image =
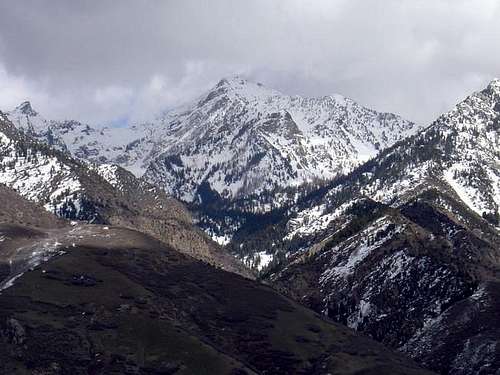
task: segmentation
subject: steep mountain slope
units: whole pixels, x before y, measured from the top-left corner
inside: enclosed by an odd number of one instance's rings
[[[46,228],[63,226],[65,221],[60,219],[48,212],[41,206],[22,197],[15,191],[0,183],[0,200],[1,204],[0,217],[0,222],[14,224],[23,225],[33,227],[42,227]]]
[[[443,115],[427,128],[416,134],[381,152],[379,156],[365,163],[347,175],[338,177],[321,189],[312,192],[292,206],[284,215],[285,219],[273,227],[274,235],[265,235],[273,240],[277,249],[289,247],[288,242],[308,244],[319,241],[327,236],[333,228],[332,224],[335,219],[341,216],[352,203],[361,198],[368,197],[376,201],[397,207],[413,199],[420,193],[429,189],[434,189],[450,195],[463,202],[466,207],[459,211],[448,205],[447,200],[438,201],[434,203],[448,210],[466,225],[469,210],[486,219],[494,226],[498,226],[498,212],[500,204],[500,147],[499,143],[500,125],[500,80],[494,80],[482,91],[471,95],[449,112]],[[243,246],[242,251],[253,252]]]
[[[344,216],[335,220],[336,231],[331,231],[329,236],[306,250],[290,257],[285,267],[270,273],[270,280],[281,290],[318,311],[357,330],[367,333],[374,338],[409,354],[434,370],[444,373],[474,374],[499,365],[500,355],[495,346],[500,336],[500,321],[492,316],[498,303],[498,294],[494,290],[500,280],[500,235],[486,225],[484,233],[475,229],[486,224],[471,212],[467,219],[476,225],[464,226],[451,213],[440,208],[435,202],[446,200],[455,207],[463,204],[436,192],[427,192],[397,209],[369,200],[362,200],[350,207]],[[481,295],[484,302],[479,313],[467,314],[459,308],[460,304],[473,303]],[[466,340],[481,343],[481,350],[474,352],[464,346]],[[447,343],[446,348],[429,345],[426,335],[437,341]],[[466,207],[462,207],[462,212],[467,212]],[[452,318],[444,318],[451,313]]]
[[[442,373],[464,374],[493,373],[500,365],[500,322],[495,312],[499,302],[497,292],[500,280],[500,237],[498,229],[498,218],[500,171],[499,158],[500,82],[496,79],[483,91],[473,94],[422,132],[393,146],[347,175],[338,178],[322,189],[312,192],[284,214],[283,219],[255,233],[244,242],[234,244],[233,250],[246,257],[256,254],[273,259],[265,276],[285,293],[333,319],[344,323],[408,354],[430,368]]]
[[[107,224],[113,224],[141,230],[165,241],[179,250],[223,268],[232,270],[251,277],[250,273],[239,263],[192,224],[190,215],[181,203],[167,197],[164,191],[136,178],[130,173],[118,167],[107,165],[94,167],[73,158],[69,154],[54,149],[46,144],[37,142],[25,133],[19,131],[4,115],[0,113],[0,181],[20,193],[23,197],[43,205],[46,210],[68,219]]]
[[[195,104],[178,113],[168,113],[161,121],[169,140],[162,143],[163,152],[153,160],[144,174],[148,180],[159,184],[176,196],[188,201],[193,200],[199,186],[205,183],[214,191],[224,198],[233,198],[283,186],[293,186],[320,179],[329,179],[338,174],[348,172],[365,160],[376,155],[379,150],[390,145],[415,131],[415,125],[392,114],[375,112],[339,95],[317,98],[290,97],[260,85],[236,77],[230,80],[224,79],[212,90]]]
[[[429,374],[409,360],[342,326],[322,319],[316,314],[278,294],[270,288],[251,280],[220,270],[177,252],[156,239],[130,229],[86,224],[34,230],[25,226],[0,224],[0,231],[7,239],[0,244],[0,269],[8,268],[7,281],[0,277],[0,372],[12,374],[113,374],[284,374],[351,374],[356,373]]]

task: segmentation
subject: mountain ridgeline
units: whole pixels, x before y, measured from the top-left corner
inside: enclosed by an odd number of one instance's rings
[[[495,312],[499,307],[500,245],[498,214],[500,202],[500,151],[499,147],[500,95],[500,81],[494,80],[483,90],[468,97],[449,112],[441,116],[427,128],[383,151],[379,155],[348,174],[335,179],[325,187],[307,195],[292,206],[273,224],[257,231],[243,242],[233,244],[234,250],[249,254],[266,252],[273,261],[263,277],[283,292],[322,313],[409,355],[437,372],[467,374],[492,373],[500,367],[500,358],[497,343],[500,336],[500,322]]]
[[[416,132],[420,127],[394,114],[376,112],[340,95],[311,98],[288,96],[259,84],[237,77],[228,79],[223,79],[212,89],[193,102],[159,115],[154,121],[135,125],[125,129],[92,127],[77,121],[55,121],[46,119],[33,109],[29,103],[24,103],[6,115],[15,125],[37,139],[71,153],[74,157],[97,163],[114,163],[129,170],[146,181],[161,187],[169,194],[191,205],[203,229],[222,244],[226,244],[239,229],[257,214],[267,213],[292,202],[306,185],[316,187],[337,176],[351,171],[363,162],[377,155],[379,151]],[[228,217],[231,222],[226,222],[220,217]]]
[[[279,350],[274,374],[285,369],[299,373],[325,373],[324,369],[343,368],[326,347],[314,358],[304,353],[323,339],[300,333],[292,344],[274,346],[284,324],[296,328],[293,318],[272,307],[277,314],[252,323],[225,315],[231,299],[243,309],[232,287],[253,290],[252,281],[227,276],[234,285],[229,287],[213,266],[251,278],[256,275],[276,290],[321,315],[356,330],[409,357],[430,370],[444,374],[494,374],[500,366],[500,293],[500,145],[500,80],[493,80],[486,88],[471,95],[424,128],[393,114],[376,112],[338,94],[314,99],[287,95],[237,77],[223,80],[195,101],[158,115],[154,120],[123,129],[90,126],[76,121],[46,120],[26,102],[0,118],[0,182],[49,212],[70,220],[125,227],[123,234],[137,244],[139,264],[127,269],[121,258],[133,255],[123,247],[115,261],[127,279],[149,290],[153,309],[178,322],[209,355],[221,349],[228,357],[218,359],[225,368],[265,374],[272,360],[262,368],[247,355],[261,345]],[[177,259],[180,268],[141,255],[146,243],[148,249],[173,249],[208,263],[207,267]],[[229,329],[231,338],[256,327],[272,336],[252,337],[247,347],[230,348],[232,343],[210,330],[216,327]],[[202,308],[187,297],[195,289],[208,306],[217,306],[216,311],[208,309],[209,323],[189,310]],[[87,236],[102,236],[104,229],[78,225],[76,230],[87,233],[79,246],[86,249],[96,244]],[[173,271],[181,268],[212,280],[201,293],[202,282]],[[71,229],[61,229],[61,222],[51,218],[51,231],[69,231],[59,237],[71,244]],[[163,280],[145,277],[153,268],[176,274]],[[182,305],[172,316],[165,312],[165,297]],[[259,288],[247,303],[269,302]],[[39,225],[26,222],[28,215],[18,217],[15,225]],[[170,284],[177,277],[187,282],[177,289]],[[161,241],[139,238],[136,229]],[[394,373],[417,371],[412,365],[406,370],[395,367]],[[63,273],[69,271],[71,260],[60,264]],[[213,323],[220,314],[225,324]],[[284,298],[274,290],[271,299]],[[14,210],[5,210],[4,216],[12,217]],[[215,291],[227,287],[227,296]],[[83,256],[78,252],[67,258]]]

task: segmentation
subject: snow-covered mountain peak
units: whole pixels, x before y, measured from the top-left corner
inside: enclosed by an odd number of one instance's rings
[[[335,93],[330,95],[327,98],[337,103],[338,105],[343,106],[354,103],[355,102],[351,99],[344,96],[340,94]]]
[[[374,111],[338,94],[313,98],[285,95],[277,91],[239,77],[223,79],[199,101],[187,109],[169,112],[155,125],[162,136],[152,149],[154,154],[144,177],[160,185],[179,198],[190,201],[195,199],[198,187],[203,184],[226,198],[234,198],[273,189],[300,185],[307,182],[330,179],[342,173],[347,173],[362,162],[377,155],[380,150],[417,131],[419,127],[393,114]]]
[[[250,87],[255,86],[272,91],[277,91],[266,87],[266,86],[261,83],[250,80],[242,76],[238,75],[222,78],[217,84],[216,87],[223,87],[221,86],[230,87],[236,89],[244,89]]]
[[[35,112],[27,115],[17,110],[8,113],[8,117],[16,126],[38,139],[70,152],[76,157],[98,163],[115,163],[161,186],[176,197],[189,201],[196,199],[198,189],[202,184],[226,198],[234,198],[256,193],[330,179],[340,174],[349,172],[361,163],[377,155],[379,151],[416,132],[420,127],[391,113],[381,113],[363,106],[338,94],[313,98],[285,95],[261,84],[237,76],[223,79],[199,99],[180,107],[163,113],[153,121],[124,129],[108,128],[93,128],[76,121],[48,121]],[[24,109],[29,112],[30,105],[24,105]]]
[[[323,106],[332,106],[345,107],[349,105],[356,104],[355,101],[340,94],[336,93],[324,96],[312,97],[307,97],[299,95],[287,95],[275,89],[269,87],[259,82],[255,82],[238,75],[221,79],[203,98],[213,98],[221,95],[225,95],[227,99],[239,99],[244,101],[267,100],[276,100],[292,102],[297,102],[305,101],[319,103],[323,103]],[[205,104],[207,100],[202,99],[201,103]]]
[[[479,92],[472,95],[479,95],[483,97],[483,99],[495,102],[500,102],[500,79],[496,78],[494,78],[487,86],[486,88]],[[500,112],[500,108],[497,108],[497,112]]]
[[[33,134],[42,132],[46,132],[48,129],[48,121],[43,118],[38,112],[34,110],[30,102],[28,101],[24,101],[14,109],[6,113],[9,119],[19,128],[29,133]]]
[[[242,100],[246,102],[263,99],[275,96],[282,96],[283,94],[276,90],[267,87],[260,83],[256,83],[248,80],[240,76],[235,76],[221,79],[203,98],[200,103],[202,105],[215,98],[223,97],[230,100]]]

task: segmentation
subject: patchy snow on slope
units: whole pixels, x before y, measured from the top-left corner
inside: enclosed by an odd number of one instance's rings
[[[71,175],[66,175],[60,180],[59,184],[55,190],[51,192],[49,198],[49,202],[44,205],[45,209],[51,212],[57,212],[70,198],[75,206],[77,216],[80,211],[80,196],[83,189],[79,180]]]
[[[33,245],[29,245],[24,247],[18,248],[13,256],[9,259],[10,273],[8,277],[4,280],[0,280],[0,292],[14,285],[15,281],[21,277],[25,273],[30,270],[32,270],[41,264],[46,262],[52,258],[61,255],[66,252],[60,249],[61,245],[56,239],[49,238]]]
[[[404,226],[394,224],[388,216],[383,216],[372,223],[369,227],[325,253],[321,256],[333,256],[330,263],[332,265],[324,271],[320,278],[320,284],[324,284],[332,279],[343,279],[353,274],[357,266],[375,250],[384,243],[392,239],[392,237],[403,230]]]
[[[443,175],[446,182],[452,187],[459,197],[467,206],[480,215],[484,212],[489,212],[484,197],[484,192],[475,187],[465,183],[463,179],[460,179],[460,173],[471,167],[458,163],[446,170]],[[492,197],[496,204],[500,207],[500,198],[499,189],[500,181],[496,175],[489,171],[489,177],[493,180],[491,185],[494,190]]]
[[[227,236],[223,236],[211,235],[212,240],[213,240],[219,244],[219,245],[224,246],[230,243],[231,239],[231,237]]]
[[[76,207],[78,212],[79,198],[82,188],[80,182],[70,167],[62,163],[55,157],[46,155],[28,148],[24,154],[19,153],[14,144],[6,135],[0,132],[0,155],[2,155],[0,162],[0,182],[15,190],[22,196],[27,199],[37,202],[42,203],[47,210],[51,212],[56,212],[66,202],[68,198],[71,198]]]
[[[259,271],[261,271],[267,267],[273,260],[274,259],[274,255],[273,254],[269,254],[265,251],[261,251],[261,252],[256,253],[251,256],[247,256],[243,257],[243,262],[247,267],[251,268],[255,268]]]
[[[368,301],[361,299],[358,304],[356,308],[356,313],[355,313],[348,317],[347,322],[347,326],[352,329],[357,330],[359,326],[363,321],[367,317],[374,313],[374,306]]]
[[[120,180],[117,174],[118,166],[113,164],[101,164],[94,168],[96,172],[114,187],[119,189],[120,191],[121,187],[120,184],[121,184]]]
[[[326,211],[327,207],[324,203],[299,212],[297,216],[289,220],[287,224],[287,235],[283,238],[286,240],[291,240],[296,236],[305,236],[314,234],[326,229],[333,221],[345,213],[347,209],[348,209],[358,202],[359,200],[356,199],[341,205],[332,212],[328,213]]]
[[[445,181],[452,187],[462,201],[469,207],[475,211],[480,214],[481,210],[474,204],[473,198],[477,196],[475,189],[470,187],[466,187],[459,183],[454,177],[454,172],[461,169],[460,166],[454,166],[454,168],[451,168],[444,172],[444,177]]]

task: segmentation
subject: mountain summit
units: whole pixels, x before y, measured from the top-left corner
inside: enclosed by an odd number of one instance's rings
[[[325,180],[350,171],[364,161],[377,155],[380,150],[413,133],[418,129],[416,125],[393,114],[376,112],[340,95],[311,98],[289,96],[239,77],[224,78],[198,100],[162,114],[153,122],[132,126],[127,129],[93,128],[74,121],[57,122],[44,120],[35,111],[19,117],[15,110],[8,117],[19,127],[27,128],[27,120],[38,137],[47,138],[72,152],[74,156],[100,163],[111,162],[127,168],[137,175],[143,175],[149,181],[157,184],[176,197],[189,202],[198,200],[199,186],[207,187],[224,198],[231,199],[262,191],[301,185],[306,182]]]
[[[493,80],[486,88],[467,97],[448,112],[442,115],[429,126],[413,136],[385,150],[376,158],[362,165],[345,178],[331,185],[332,187],[323,197],[323,202],[316,206],[304,204],[305,210],[299,213],[290,225],[296,234],[325,229],[337,214],[332,216],[333,211],[349,200],[362,197],[368,197],[382,203],[394,206],[402,205],[424,191],[434,189],[447,192],[460,200],[471,210],[480,216],[493,217],[498,216],[500,201],[500,91],[499,80]],[[310,220],[318,223],[317,228]]]
[[[362,162],[376,155],[378,151],[416,131],[417,127],[412,123],[392,114],[373,111],[339,95],[316,98],[306,98],[298,96],[288,96],[259,84],[236,77],[222,80],[196,103],[180,112],[171,112],[159,120],[163,134],[159,144],[162,151],[156,155],[146,169],[145,178],[162,186],[174,195],[186,201],[196,200],[198,187],[204,184],[221,196],[230,199],[280,187],[297,186],[306,182],[328,179],[351,170]]]

